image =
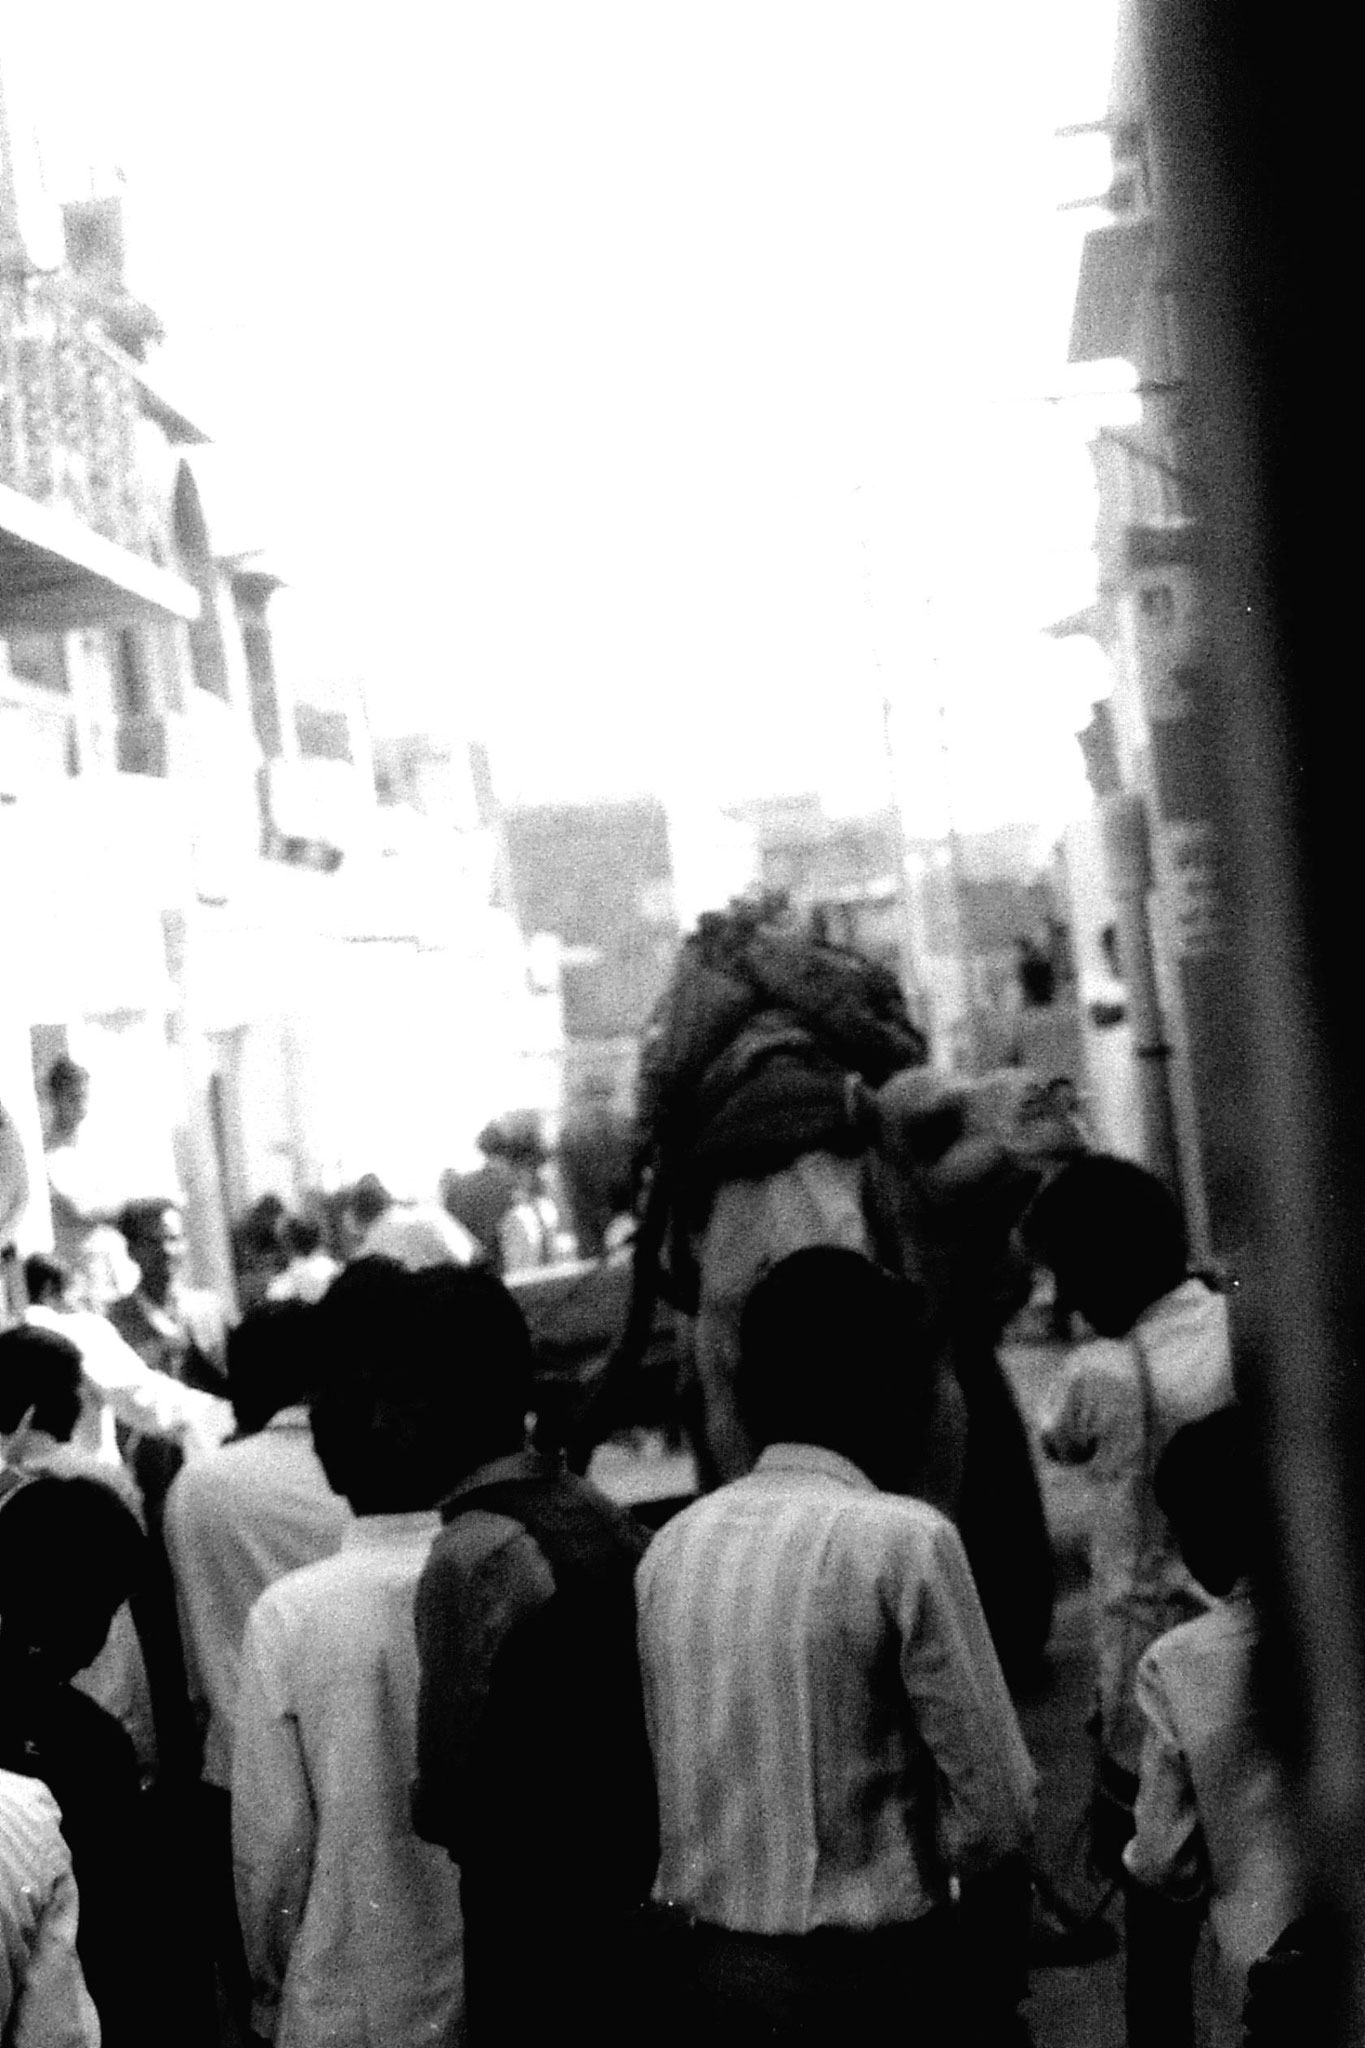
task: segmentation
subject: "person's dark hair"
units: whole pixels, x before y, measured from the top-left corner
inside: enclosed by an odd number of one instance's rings
[[[25,1260],[23,1269],[26,1295],[31,1305],[38,1306],[59,1305],[65,1298],[71,1280],[68,1270],[60,1261],[43,1254],[32,1254]]]
[[[736,1391],[744,1423],[759,1446],[784,1441],[811,1443],[843,1452],[880,1481],[889,1477],[888,1458],[908,1467],[918,1451],[933,1395],[934,1353],[918,1293],[853,1250],[821,1246],[799,1251],[778,1262],[756,1285],[742,1313]]]
[[[367,1229],[376,1222],[393,1206],[394,1198],[377,1174],[369,1173],[359,1179],[349,1193],[347,1207],[357,1226],[362,1229]]]
[[[306,1258],[319,1250],[323,1242],[324,1233],[321,1221],[312,1216],[294,1215],[283,1221],[282,1232],[284,1246],[291,1258]]]
[[[1102,1336],[1124,1336],[1147,1308],[1182,1283],[1189,1271],[1189,1245],[1179,1204],[1165,1183],[1140,1165],[1113,1155],[1095,1154],[1069,1160],[1047,1181],[1025,1214],[1021,1227],[1024,1242],[1032,1257],[1053,1272],[1064,1295]]]
[[[312,1404],[312,1436],[332,1485],[365,1511],[433,1505],[471,1469],[491,1458],[521,1448],[530,1401],[533,1357],[526,1320],[508,1290],[488,1272],[444,1265],[412,1274],[388,1260],[364,1260],[354,1265],[332,1286],[320,1307],[319,1335],[327,1370]]]
[[[1244,1410],[1230,1405],[1177,1430],[1158,1460],[1153,1475],[1153,1494],[1170,1525],[1188,1570],[1211,1593],[1222,1596],[1242,1577],[1261,1575],[1260,1535],[1266,1516],[1259,1492],[1253,1444]]]
[[[89,1071],[66,1055],[59,1055],[48,1067],[45,1079],[47,1092],[50,1098],[73,1095],[88,1091],[90,1080]]]
[[[299,1302],[264,1302],[250,1309],[228,1336],[226,1354],[228,1391],[240,1433],[249,1434],[262,1429],[276,1413],[312,1398],[321,1368],[316,1309]]]
[[[141,1589],[147,1567],[147,1542],[134,1516],[109,1486],[93,1479],[40,1477],[23,1486],[0,1506],[0,1661],[31,1655],[40,1658],[50,1676],[65,1680],[90,1663],[102,1646],[117,1607]]]
[[[16,1429],[32,1409],[31,1425],[61,1442],[69,1441],[81,1411],[82,1361],[78,1346],[57,1332],[22,1324],[0,1334],[0,1433],[8,1434]]]
[[[171,1197],[143,1197],[124,1204],[116,1217],[116,1226],[129,1246],[144,1239],[156,1228],[167,1213],[183,1216],[181,1202]]]

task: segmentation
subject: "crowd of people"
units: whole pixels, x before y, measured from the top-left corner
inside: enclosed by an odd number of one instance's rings
[[[486,2048],[563,2037],[740,2043],[884,2039],[1023,2048],[1029,1960],[1055,1896],[1036,1858],[1038,1782],[1018,1713],[1045,1666],[1055,1580],[1033,1449],[998,1356],[1007,1323],[1047,1283],[1066,1350],[1042,1454],[1088,1473],[1096,1702],[1092,1864],[1124,1898],[1129,2048],[1178,2048],[1195,2040],[1194,1950],[1207,1933],[1231,2039],[1278,2044],[1320,1996],[1316,1923],[1304,1917],[1288,1789],[1266,1734],[1258,1605],[1264,1567],[1256,1448],[1234,1384],[1225,1294],[1193,1271],[1177,1201],[1150,1173],[1050,1124],[1047,1146],[1003,1139],[983,1091],[941,1080],[883,986],[764,927],[762,977],[714,1024],[752,925],[710,948],[710,1024],[646,1062],[655,1147],[637,1245],[637,1299],[669,1287],[694,1318],[699,1490],[651,1515],[615,1504],[534,1431],[536,1357],[526,1319],[472,1219],[395,1203],[377,1181],[354,1188],[334,1250],[293,1217],[256,1217],[275,1268],[235,1324],[182,1283],[183,1225],[174,1203],[134,1204],[118,1221],[138,1282],[104,1310],[72,1305],[58,1260],[30,1261],[28,1312],[0,1336],[0,2040],[276,2044],[276,2048]],[[803,1003],[841,1026],[803,1032]]]

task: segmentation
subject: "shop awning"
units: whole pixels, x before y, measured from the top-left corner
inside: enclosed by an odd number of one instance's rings
[[[115,626],[169,618],[192,620],[199,616],[199,595],[188,581],[104,537],[69,514],[0,483],[0,632],[58,632],[92,626]]]
[[[1128,358],[1132,351],[1135,321],[1140,294],[1145,284],[1154,243],[1150,218],[1141,217],[1100,227],[1085,236],[1067,359],[1072,363]]]

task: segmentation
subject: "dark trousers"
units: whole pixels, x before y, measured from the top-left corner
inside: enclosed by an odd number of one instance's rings
[[[950,1912],[940,1911],[908,1925],[865,1931],[824,1929],[802,1936],[755,1936],[698,1923],[655,1930],[652,2010],[663,2015],[665,2043],[703,2042],[707,2048],[750,2048],[750,2044],[808,2044],[868,2040],[903,2041],[918,2048],[946,2048],[964,2039],[955,1930]]]
[[[653,2029],[653,2019],[641,2012],[642,1974],[638,1911],[598,1905],[562,1893],[550,1901],[534,1897],[528,1888],[486,1883],[465,1867],[461,1874],[467,2048],[535,2048],[554,2041],[590,2041],[594,2048],[623,2048]]]

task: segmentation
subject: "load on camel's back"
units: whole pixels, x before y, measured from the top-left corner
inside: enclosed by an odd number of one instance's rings
[[[871,1251],[863,1210],[861,1164],[867,1134],[858,1110],[859,1083],[875,1089],[896,1072],[925,1063],[928,1042],[911,1020],[895,977],[859,953],[818,940],[794,922],[783,904],[771,898],[705,916],[687,942],[649,1028],[641,1057],[638,1106],[646,1200],[637,1246],[637,1300],[652,1301],[657,1292],[694,1318],[695,1370],[702,1408],[700,1452],[720,1479],[738,1475],[751,1461],[733,1395],[740,1312],[758,1276],[781,1257],[815,1243]]]
[[[957,1520],[1006,1674],[1024,1684],[1035,1674],[1048,1637],[1054,1591],[1050,1541],[1025,1426],[997,1352],[1002,1331],[1029,1293],[1029,1274],[1018,1255],[1013,1229],[1042,1177],[1038,1164],[989,1113],[990,1084],[951,1080],[927,1071],[927,1041],[909,1017],[897,982],[874,962],[806,935],[764,903],[705,918],[686,944],[643,1049],[639,1096],[645,1202],[636,1241],[632,1310],[616,1363],[626,1373],[647,1339],[660,1295],[691,1318],[692,1430],[703,1484],[738,1476],[752,1464],[752,1449],[734,1396],[741,1313],[757,1278],[784,1256],[817,1244],[858,1251],[912,1282],[940,1342],[939,1388],[924,1445],[907,1448],[906,1490],[930,1499]]]

